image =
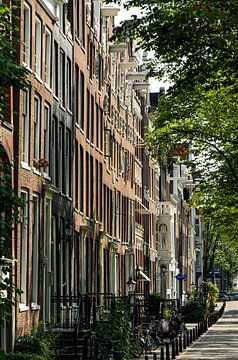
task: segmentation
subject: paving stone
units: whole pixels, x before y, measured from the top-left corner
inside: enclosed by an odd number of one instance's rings
[[[221,319],[218,320],[218,322],[208,329],[208,331],[204,334],[195,342],[183,353],[175,358],[177,359],[182,360],[192,359],[201,360],[206,360],[211,359],[215,360],[222,359],[226,359],[233,360],[238,359],[238,301],[231,301],[228,302],[224,313]]]

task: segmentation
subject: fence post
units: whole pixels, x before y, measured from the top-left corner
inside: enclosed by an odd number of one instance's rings
[[[157,360],[157,354],[155,353],[153,353],[153,360]]]
[[[194,342],[196,338],[195,333],[195,328],[192,329],[193,336],[193,340]]]
[[[145,355],[145,360],[148,360],[148,355]]]
[[[192,344],[193,340],[193,333],[191,328],[190,330],[190,344]]]
[[[190,335],[189,337],[190,333],[189,335],[189,329],[186,333],[187,337],[187,346],[191,345],[190,344]]]

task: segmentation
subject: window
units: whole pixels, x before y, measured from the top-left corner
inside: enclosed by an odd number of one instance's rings
[[[90,156],[90,217],[93,218],[94,216],[94,160],[92,156]]]
[[[58,131],[58,119],[55,117],[53,117],[52,124],[51,146],[52,148],[51,156],[52,156],[51,160],[50,173],[52,179],[52,183],[56,186],[58,186],[58,151],[57,147]]]
[[[65,54],[63,50],[61,48],[60,53],[60,72],[61,90],[61,98],[62,106],[65,107],[66,105],[66,96],[65,85],[66,87],[65,78]]]
[[[23,206],[21,210],[21,235],[20,258],[20,287],[23,292],[20,297],[20,302],[25,305],[29,302],[27,300],[28,294],[28,257],[29,237],[29,233],[28,222],[29,212],[28,208],[29,204],[28,203],[28,191],[26,190],[22,190],[21,193],[21,199],[24,205]]]
[[[86,133],[87,139],[90,139],[90,93],[88,89],[87,90],[87,126]]]
[[[83,213],[84,209],[84,176],[84,151],[82,146],[80,146],[80,202],[79,207],[80,205],[80,209]]]
[[[41,77],[42,59],[42,23],[40,19],[36,15],[35,20],[35,71],[38,76]]]
[[[78,209],[79,207],[79,170],[79,145],[77,140],[75,140],[75,185],[74,183],[75,189],[75,208]]]
[[[31,66],[31,9],[29,5],[25,2],[24,3],[24,47],[23,60],[25,64],[29,67]]]
[[[72,78],[71,65],[71,61],[68,57],[67,59],[67,106],[68,110],[72,111]]]
[[[40,152],[41,138],[40,134],[41,128],[41,100],[38,94],[35,95],[34,104],[34,158],[35,160],[39,160],[40,156]]]
[[[90,214],[90,202],[89,198],[90,184],[90,166],[89,155],[90,154],[86,153],[86,184],[85,190],[86,196],[86,215],[89,216]]]
[[[99,138],[100,134],[99,129],[99,106],[96,102],[96,120],[95,118],[96,124],[96,147],[99,148]]]
[[[71,166],[72,162],[71,155],[71,134],[70,130],[67,129],[66,132],[66,156],[65,160],[66,170],[66,194],[69,196],[71,196]]]
[[[62,160],[63,148],[62,150],[63,142],[63,126],[61,122],[59,125],[59,134],[57,134],[58,136],[58,170],[58,185],[60,190],[62,190]]]
[[[38,302],[38,289],[39,267],[39,254],[40,232],[40,223],[39,219],[40,211],[40,204],[39,197],[38,193],[33,195],[33,200],[32,204],[33,204],[32,226],[32,289],[31,306],[33,309],[37,306]]]
[[[60,6],[60,27],[61,33],[62,31],[65,35],[66,29],[66,4],[64,4]]]
[[[91,122],[90,126],[91,130],[91,139],[90,139],[93,144],[94,142],[94,108],[95,104],[94,101],[94,97],[95,96],[91,95]]]
[[[84,118],[85,108],[84,104],[85,98],[85,84],[84,75],[82,71],[80,73],[80,97],[81,95],[80,102],[80,126],[84,131]]]
[[[46,27],[45,34],[45,81],[47,85],[51,88],[52,84],[51,68],[52,54],[52,35],[51,31],[47,28]]]
[[[80,0],[76,0],[76,35],[80,41],[83,46],[85,46],[85,6],[84,1]]]
[[[75,65],[75,121],[78,125],[79,123],[79,67],[76,63]]]
[[[44,159],[48,160],[48,163],[50,163],[50,133],[51,117],[51,113],[50,104],[49,106],[46,102],[45,104],[44,109]],[[49,166],[45,168],[45,172],[48,174],[49,174]]]
[[[59,95],[59,88],[58,75],[59,77],[58,70],[58,46],[57,42],[54,42],[54,88],[53,88],[55,96],[58,97]]]
[[[27,89],[23,91],[23,103],[22,122],[22,127],[23,125],[22,134],[23,135],[22,142],[22,161],[28,164],[29,162],[29,156],[30,136],[30,91],[31,90]]]

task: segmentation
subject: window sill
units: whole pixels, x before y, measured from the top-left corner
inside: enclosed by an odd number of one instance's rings
[[[43,177],[48,180],[51,181],[51,177],[46,173],[43,173]]]
[[[24,312],[29,311],[29,306],[28,306],[24,304],[20,303],[19,306],[19,312]]]
[[[21,161],[21,167],[26,170],[30,171],[31,169],[31,168],[28,163],[27,163],[23,161]]]
[[[21,64],[31,73],[33,73],[33,71],[29,65],[24,62]]]
[[[41,307],[39,307],[41,306],[35,303],[32,303],[31,305],[31,309],[32,311],[39,310],[40,310]]]
[[[41,172],[35,168],[33,166],[33,171],[36,175],[41,176]]]
[[[43,81],[38,74],[35,73],[35,77],[42,85],[43,83]]]
[[[52,90],[51,86],[47,83],[45,81],[45,88],[51,93],[53,93]]]

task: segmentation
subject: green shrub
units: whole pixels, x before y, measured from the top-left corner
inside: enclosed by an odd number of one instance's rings
[[[135,336],[132,340],[131,331],[131,324],[130,319],[128,315],[122,302],[116,302],[114,307],[110,315],[110,319],[107,321],[101,321],[97,323],[96,327],[97,343],[96,345],[98,353],[98,359],[103,360],[107,358],[110,351],[119,351],[123,352],[123,359],[129,359],[134,357],[137,355],[139,348],[139,336]]]
[[[196,323],[201,322],[205,320],[204,308],[203,307],[198,301],[192,300],[188,302],[188,303],[181,307],[181,314],[184,316],[185,322],[190,323]]]
[[[46,360],[50,360],[54,359],[55,355],[55,344],[56,336],[50,331],[46,331],[43,324],[39,323],[35,328],[33,328],[31,332],[24,335],[20,337],[16,340],[15,349],[15,353],[31,354],[38,355],[43,358],[42,359]]]

